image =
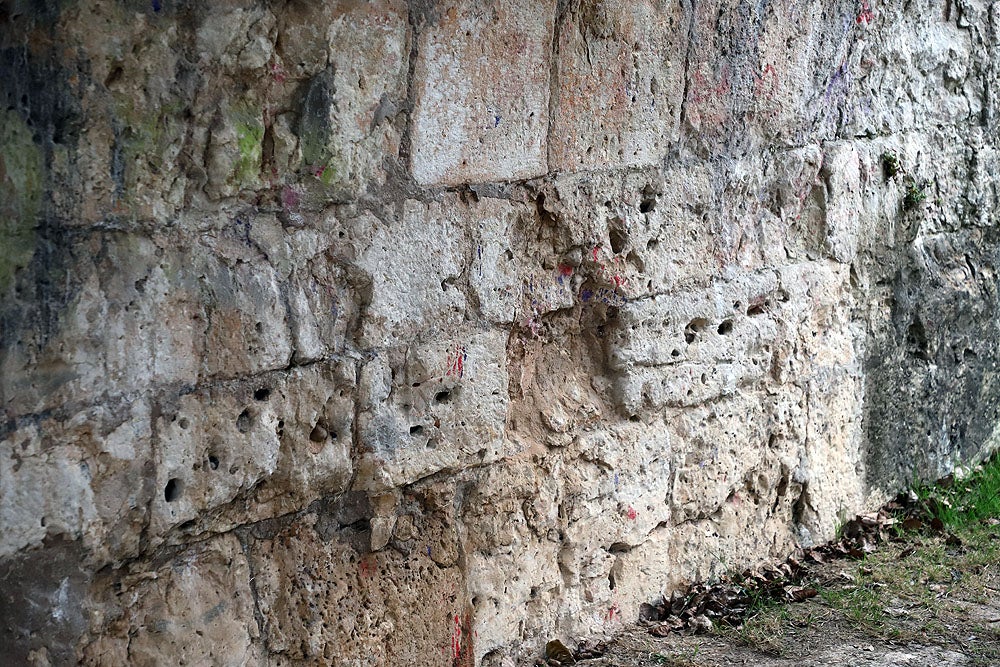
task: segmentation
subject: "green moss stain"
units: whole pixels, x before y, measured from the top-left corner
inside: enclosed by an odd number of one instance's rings
[[[41,148],[33,141],[33,133],[16,112],[0,110],[0,289],[5,289],[10,283],[16,271],[29,263],[34,252],[36,229],[42,202],[44,174],[44,160]]]
[[[258,177],[262,168],[262,147],[264,132],[264,127],[259,121],[242,119],[235,123],[239,156],[235,165],[234,174],[236,182],[240,184],[253,183]]]

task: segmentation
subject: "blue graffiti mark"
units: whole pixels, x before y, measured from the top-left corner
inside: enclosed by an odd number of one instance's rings
[[[494,115],[495,120],[493,128],[494,127],[495,128],[499,126],[502,117],[498,114]]]
[[[152,0],[152,8],[154,12],[158,13],[160,12],[162,7],[161,4],[160,0]]]
[[[429,546],[426,547],[427,555],[429,558],[431,555],[431,547]]]
[[[581,293],[581,298],[584,303],[588,302],[592,299],[594,295],[592,290],[588,289],[584,289]]]
[[[619,484],[619,476],[617,472],[614,475],[614,484],[617,491]]]

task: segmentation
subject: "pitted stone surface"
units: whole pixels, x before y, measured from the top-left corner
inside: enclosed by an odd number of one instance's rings
[[[746,2],[454,1],[144,3],[81,0],[0,10],[0,608],[0,654],[28,664],[264,664],[501,665],[535,655],[553,636],[604,637],[635,617],[639,605],[696,579],[755,564],[828,537],[851,514],[879,503],[914,478],[941,476],[998,448],[998,135],[995,17],[984,2]]]

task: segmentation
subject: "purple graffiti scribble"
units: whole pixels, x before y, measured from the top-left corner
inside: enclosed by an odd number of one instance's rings
[[[619,477],[618,473],[614,473],[614,484],[616,489],[618,488],[619,484]]]

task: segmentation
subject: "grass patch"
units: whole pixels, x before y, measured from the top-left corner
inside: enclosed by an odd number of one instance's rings
[[[939,519],[944,525],[954,529],[962,529],[985,520],[1000,518],[1000,453],[993,456],[962,480],[956,480],[950,476],[937,485],[920,485],[915,490],[918,496],[925,504],[932,517]]]

